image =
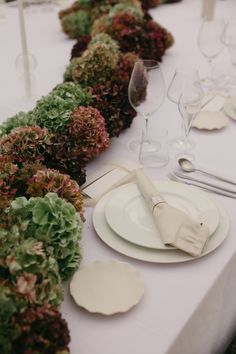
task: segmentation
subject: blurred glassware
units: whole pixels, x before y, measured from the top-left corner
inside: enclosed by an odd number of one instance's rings
[[[198,70],[194,68],[182,67],[183,68],[180,67],[176,69],[168,88],[167,92],[167,96],[169,99],[171,101],[177,105],[179,101],[181,95],[185,86],[188,82],[193,84],[195,81],[196,83],[200,82],[199,73],[198,75]],[[184,150],[186,149],[186,145],[188,142],[188,149],[190,149],[194,147],[194,142],[190,140],[187,142],[185,138],[184,139],[185,132],[183,120],[181,118],[181,128],[182,132],[181,137],[175,139],[170,142],[170,147],[174,149],[180,150]]]
[[[178,158],[182,157],[187,158],[190,160],[194,160],[194,155],[189,152],[189,142],[188,138],[192,124],[194,119],[201,109],[202,105],[202,101],[204,94],[202,87],[200,82],[194,82],[188,81],[184,83],[182,92],[178,102],[178,108],[183,120],[185,133],[184,147],[184,151],[177,155]]]
[[[154,129],[150,129],[149,136],[149,146],[152,148],[148,149],[146,148],[145,144],[142,144],[140,148],[139,157],[139,162],[144,166],[148,167],[159,168],[164,166],[168,164],[169,160],[168,141],[168,131],[159,127],[155,127]]]
[[[223,43],[228,49],[231,61],[232,67],[229,76],[227,84],[230,86],[236,87],[236,18],[234,19],[228,20],[226,24],[221,38]]]
[[[202,80],[203,85],[210,89],[214,89],[215,83],[212,74],[212,62],[220,53],[224,49],[224,45],[222,41],[222,37],[225,27],[225,21],[222,19],[213,19],[205,18],[202,23],[199,32],[198,36],[198,40],[197,40],[199,48],[201,52],[208,61],[208,72],[207,77]]]
[[[145,124],[141,140],[130,141],[129,148],[133,151],[139,151],[142,143],[142,149],[146,148],[147,150],[152,149],[148,136],[148,124],[149,118],[161,105],[164,100],[166,94],[165,83],[160,65],[157,61],[153,60],[140,60],[135,63],[131,76],[128,89],[128,95],[129,101],[132,106],[138,114],[139,117],[144,120]]]

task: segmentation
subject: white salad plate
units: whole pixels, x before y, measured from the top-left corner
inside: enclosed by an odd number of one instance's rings
[[[174,250],[173,247],[165,245],[161,239],[153,217],[144,199],[140,193],[136,183],[131,183],[118,187],[110,197],[105,208],[105,213],[106,221],[113,231],[126,240],[135,244],[141,246],[165,250]],[[207,224],[211,235],[213,234],[219,223],[219,212],[214,202],[203,192],[196,189],[188,188],[184,185],[168,181],[159,181],[154,183],[158,191],[170,205],[181,210],[195,220]]]
[[[76,303],[90,312],[94,313],[98,313],[106,315],[111,315],[117,313],[127,311],[140,302],[144,292],[144,285],[143,280],[139,272],[132,266],[127,263],[118,261],[110,260],[112,261],[96,261],[86,266],[80,268],[74,275],[70,284],[70,292]]]
[[[236,120],[236,96],[235,96],[228,98],[225,102],[224,107],[224,111],[226,114],[226,115],[235,120]]]
[[[169,250],[165,250],[165,251],[136,245],[122,238],[111,229],[106,220],[105,213],[106,206],[108,202],[117,191],[111,191],[102,197],[96,205],[93,214],[93,224],[96,232],[102,241],[110,247],[120,253],[130,257],[144,261],[158,263],[175,263],[189,261],[199,258],[208,254],[220,246],[227,236],[229,229],[229,219],[223,208],[216,204],[220,218],[218,227],[210,238],[200,257],[194,257],[177,249]],[[191,186],[182,186],[188,189],[195,190],[199,193],[205,193],[200,190]],[[175,182],[168,182],[172,184],[176,184],[176,188],[178,188],[179,183]]]

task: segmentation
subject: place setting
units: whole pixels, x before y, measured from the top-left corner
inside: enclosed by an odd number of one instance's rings
[[[213,251],[223,242],[228,233],[229,227],[229,220],[227,215],[223,208],[210,198],[210,196],[197,188],[180,183],[171,181],[157,181],[151,182],[140,168],[136,172],[135,182],[123,185],[107,193],[99,200],[94,209],[93,216],[93,224],[96,232],[100,239],[110,247],[115,250],[132,258],[155,263],[174,263],[188,261],[204,256]],[[187,235],[181,234],[181,239],[175,238],[180,225],[185,218],[189,222],[191,226],[186,226],[187,230],[192,230]],[[165,213],[161,217],[153,215],[154,211],[164,205],[171,209]],[[206,226],[205,235],[201,235],[201,230],[200,225]],[[175,218],[175,213],[177,213],[177,224],[173,225]],[[153,200],[157,201],[157,205],[152,206]],[[147,198],[143,197],[146,192]],[[144,188],[141,193],[140,188]],[[171,233],[170,240],[168,238]]]

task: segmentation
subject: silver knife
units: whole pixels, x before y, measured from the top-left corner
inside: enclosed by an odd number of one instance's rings
[[[236,189],[235,191],[224,186],[220,185],[219,184],[206,181],[202,181],[196,178],[185,174],[177,171],[174,171],[173,174],[180,178],[195,182],[200,183],[204,185],[219,189],[227,192],[232,193],[236,195]]]
[[[208,191],[224,196],[236,199],[236,194],[224,191],[216,188],[201,184],[200,182],[196,182],[190,181],[185,180],[178,177],[172,173],[169,173],[168,175],[169,179],[170,179],[177,182],[184,183],[188,185],[195,186],[204,190]]]

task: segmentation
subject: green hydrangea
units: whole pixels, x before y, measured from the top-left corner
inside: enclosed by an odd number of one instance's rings
[[[143,12],[140,6],[136,6],[131,4],[125,3],[119,3],[112,7],[109,13],[109,16],[112,17],[118,13],[124,12],[128,12],[133,14],[137,19],[142,19],[143,17]]]
[[[69,82],[73,81],[72,75],[73,67],[73,66],[75,62],[75,58],[74,57],[66,67],[65,71],[63,75],[63,81],[65,82]]]
[[[78,107],[78,106],[87,104],[87,105],[92,101],[92,97],[88,90],[84,89],[79,85],[75,83],[71,82],[65,82],[67,83],[62,83],[57,85],[53,90],[52,93],[63,99],[72,104],[74,108]]]
[[[63,199],[58,197],[56,193],[49,193],[44,197],[33,197],[28,200],[24,197],[16,198],[11,204],[9,212],[15,225],[17,224],[24,238],[29,239],[33,238],[42,243],[48,257],[54,257],[58,263],[59,271],[62,279],[67,279],[78,267],[81,257],[81,252],[79,242],[82,232],[82,222],[79,213],[77,213],[75,208],[72,204],[67,202]]]
[[[8,134],[14,129],[18,127],[28,126],[32,125],[32,119],[31,112],[25,113],[27,112],[20,112],[15,115],[11,117],[10,117],[4,122],[0,125],[0,136],[7,134]]]
[[[112,72],[116,67],[119,58],[119,54],[113,51],[111,46],[107,44],[98,42],[94,44],[91,48],[86,50],[81,57],[75,59],[74,64],[72,70],[72,76],[74,81],[79,83],[85,86],[92,86],[99,82],[104,82],[108,79]]]
[[[106,44],[115,55],[119,55],[120,54],[118,42],[113,39],[112,38],[111,36],[106,33],[102,32],[94,36],[89,43],[88,48],[93,48],[91,47],[97,43],[101,43]]]
[[[69,14],[62,17],[61,22],[62,28],[65,33],[71,38],[76,38],[84,35],[89,34],[91,27],[92,22],[91,19],[89,12],[82,10],[78,10],[80,11],[73,12]]]
[[[8,281],[9,285],[13,292],[17,293],[26,303],[35,303],[37,304],[50,303],[56,306],[60,305],[63,299],[63,291],[61,283],[61,278],[59,274],[57,261],[51,256],[46,254],[43,243],[31,237],[27,239],[25,237],[25,231],[27,228],[27,220],[22,221],[24,222],[15,225],[9,230],[0,229],[0,256],[1,264],[0,268],[2,274],[0,278]]]
[[[37,101],[36,107],[32,112],[33,119],[36,124],[42,127],[46,127],[50,132],[67,132],[67,126],[71,112],[77,107],[81,105],[88,105],[91,100],[91,96],[86,90],[82,90],[80,86],[73,83],[65,83],[57,86],[51,93]]]

